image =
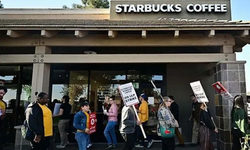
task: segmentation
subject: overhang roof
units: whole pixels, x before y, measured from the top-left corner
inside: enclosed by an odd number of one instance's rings
[[[112,20],[88,20],[78,19],[80,20],[74,19],[0,19],[0,28],[243,28],[250,29],[250,22],[235,21],[221,20],[196,19],[185,19],[165,18],[160,18],[157,20],[149,20],[145,21],[141,20],[137,21],[131,20],[124,21]]]

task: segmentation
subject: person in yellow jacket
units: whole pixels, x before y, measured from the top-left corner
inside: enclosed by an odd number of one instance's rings
[[[146,100],[147,98],[145,94],[144,93],[140,95],[139,99],[141,103],[138,111],[138,114],[140,121],[142,124],[145,131],[146,133],[149,130],[147,126],[148,119],[149,117],[148,104]],[[141,129],[138,128],[138,130],[137,130],[140,142],[141,143],[137,145],[134,147],[140,148],[144,148],[145,146],[144,138],[142,132],[141,133]],[[149,135],[147,135],[147,139],[148,143],[147,148],[150,148],[153,143],[153,140],[151,136]]]

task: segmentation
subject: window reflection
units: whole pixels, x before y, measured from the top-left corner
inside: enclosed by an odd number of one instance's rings
[[[125,83],[126,81],[126,72],[124,71],[92,71],[91,74],[91,88],[90,92],[91,108],[93,111],[102,112],[102,106],[104,102],[107,98],[109,96],[114,95],[115,97],[116,104],[120,105],[121,101],[121,98],[117,89],[119,85]]]

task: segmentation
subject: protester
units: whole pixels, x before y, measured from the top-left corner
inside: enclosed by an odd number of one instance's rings
[[[233,143],[232,150],[241,150],[241,146],[242,136],[243,138],[246,134],[247,129],[249,128],[247,122],[247,116],[244,107],[244,103],[243,98],[241,95],[237,95],[234,97],[233,104],[233,105],[231,113],[231,130],[233,137]]]
[[[158,118],[160,125],[166,128],[175,128],[179,126],[178,122],[177,121],[174,117],[169,108],[171,105],[171,99],[168,97],[164,97],[164,99],[159,108],[158,113]],[[174,137],[167,138],[163,138],[162,136],[162,150],[174,150],[175,148],[175,141]]]
[[[148,105],[148,104],[146,100],[146,96],[145,94],[141,94],[139,98],[139,99],[141,103],[141,104],[138,111],[139,118],[142,123],[143,127],[144,128],[146,132],[150,130],[148,129],[147,124],[149,116]],[[140,132],[138,134],[140,142],[141,143],[137,145],[134,147],[140,148],[144,148],[145,144],[144,142],[144,138],[142,133],[138,125],[138,129],[137,132]],[[149,135],[147,135],[147,139],[148,143],[147,147],[150,148],[153,143],[153,140],[151,136]]]
[[[196,95],[190,95],[191,100],[193,101],[192,106],[192,111],[191,115],[189,119],[189,121],[193,121],[192,137],[192,146],[194,146],[198,145],[198,138],[199,126],[200,110],[200,102],[199,104],[195,96]]]
[[[86,150],[87,148],[88,141],[89,137],[89,123],[88,125],[89,120],[89,116],[88,112],[90,108],[89,103],[87,100],[85,100],[80,103],[81,110],[75,114],[74,118],[73,125],[77,130],[75,137],[76,140],[78,144],[79,150]]]
[[[26,118],[28,125],[29,129],[35,134],[35,137],[33,141],[31,141],[31,146],[32,150],[46,150],[49,148],[50,144],[50,140],[53,135],[53,127],[52,114],[51,110],[45,105],[49,102],[48,96],[49,95],[44,92],[42,92],[37,95],[37,91],[36,93],[37,97],[37,101],[34,102],[29,105],[26,110]]]
[[[4,138],[5,133],[6,131],[4,129],[3,124],[4,126],[4,121],[6,110],[6,106],[7,106],[6,102],[4,102],[3,98],[4,96],[7,92],[7,88],[2,86],[0,86],[0,150],[3,150]]]
[[[104,131],[104,134],[106,138],[108,143],[108,147],[105,149],[108,149],[115,148],[117,144],[117,141],[115,131],[115,127],[117,123],[118,110],[118,106],[116,104],[114,100],[116,98],[113,96],[108,99],[110,104],[111,104],[111,106],[108,111],[106,110],[104,110],[104,115],[107,115],[108,117],[108,122],[106,127]]]
[[[170,95],[169,97],[171,101],[171,105],[170,107],[171,113],[172,113],[174,117],[178,122],[179,124],[179,107],[177,103],[175,102],[174,97]],[[175,133],[179,141],[179,146],[183,147],[184,146],[185,146],[184,140],[182,135],[179,131],[178,127],[175,128]]]
[[[124,106],[122,109],[121,116],[121,120],[119,130],[121,134],[125,141],[125,145],[123,149],[124,150],[132,150],[134,147],[136,138],[136,134],[135,129],[136,129],[136,125],[140,125],[141,123],[140,121],[136,121],[136,115],[132,107]]]
[[[64,148],[69,144],[68,137],[66,130],[69,124],[70,118],[71,108],[72,108],[70,104],[69,103],[69,96],[65,95],[66,96],[63,96],[61,100],[62,102],[62,104],[60,106],[60,110],[59,114],[53,116],[60,116],[60,119],[58,123],[58,127],[60,135],[61,142],[60,145],[55,146],[58,148]]]
[[[200,115],[200,126],[199,130],[200,144],[200,150],[214,150],[213,144],[211,140],[210,134],[210,130],[212,130],[218,133],[218,129],[215,126],[212,120],[210,113],[208,109],[204,103],[201,103],[200,110],[201,108]]]

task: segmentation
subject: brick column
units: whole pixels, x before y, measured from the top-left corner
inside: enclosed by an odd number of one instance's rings
[[[216,65],[214,69],[214,82],[220,81],[230,93],[234,96],[239,94],[243,96],[246,101],[246,88],[245,75],[245,71],[244,66],[245,62],[241,61],[233,61],[231,62],[221,62]],[[231,135],[231,117],[230,115],[232,107],[232,102],[224,99],[215,91],[215,107],[216,113],[215,122],[218,128],[219,132],[217,135],[217,149],[220,150],[227,150],[231,149],[232,145],[231,140],[232,136]]]

